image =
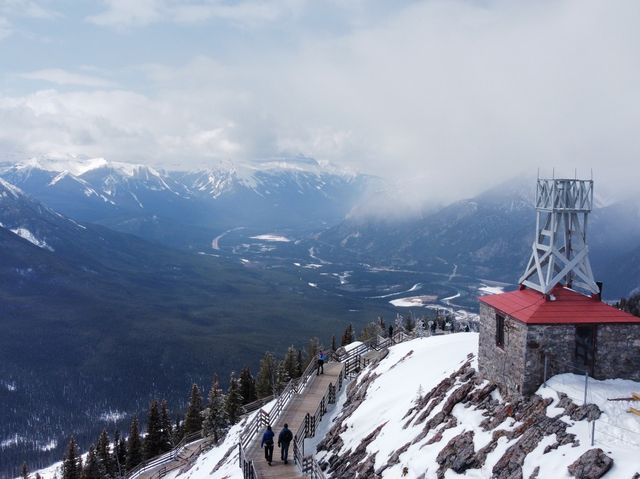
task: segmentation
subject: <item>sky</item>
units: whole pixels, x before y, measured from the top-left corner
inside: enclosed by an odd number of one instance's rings
[[[516,175],[592,176],[614,190],[637,192],[640,175],[640,2],[579,0],[504,1],[360,0],[0,0],[0,161],[37,157],[89,156],[177,169],[200,168],[222,161],[243,162],[268,157],[302,155],[389,179],[398,189],[398,194],[417,202],[465,198]]]

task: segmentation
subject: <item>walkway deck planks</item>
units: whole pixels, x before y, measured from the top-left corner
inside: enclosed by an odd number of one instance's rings
[[[283,427],[284,423],[288,423],[290,430],[295,434],[302,423],[307,413],[314,414],[330,383],[337,384],[342,365],[341,363],[331,362],[324,365],[324,374],[314,376],[303,392],[292,399],[280,416],[275,425],[271,425],[276,436],[274,440],[275,443],[272,466],[268,465],[264,457],[264,450],[260,448],[263,430],[258,433],[247,449],[247,458],[253,461],[256,471],[260,479],[291,479],[304,477],[295,465],[293,453],[293,441],[290,445],[287,466],[280,459],[280,450],[277,446],[277,437]]]

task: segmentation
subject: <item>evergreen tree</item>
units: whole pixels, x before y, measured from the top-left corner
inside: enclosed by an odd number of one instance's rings
[[[160,454],[162,450],[162,433],[161,429],[159,408],[157,400],[153,400],[150,404],[148,415],[147,429],[147,433],[144,439],[144,459],[150,459]]]
[[[425,336],[425,327],[424,322],[422,318],[418,318],[416,321],[415,330],[416,337],[417,337],[421,338]]]
[[[191,390],[190,400],[185,417],[184,426],[184,437],[197,432],[199,432],[202,428],[202,418],[201,414],[202,408],[202,398],[198,386],[193,383]]]
[[[372,339],[376,339],[378,335],[382,335],[384,333],[381,330],[378,322],[372,321],[367,324],[363,329],[360,335],[359,340],[364,342]]]
[[[110,451],[110,442],[108,434],[106,430],[103,430],[99,436],[96,448],[96,455],[101,471],[103,471],[104,475],[108,477],[115,477],[116,469],[114,462],[114,458]],[[114,442],[114,449],[117,445],[117,442]]]
[[[171,450],[173,446],[172,441],[172,430],[171,421],[169,415],[167,401],[163,400],[161,405],[160,420],[161,435],[160,436],[160,452],[163,453]]]
[[[296,377],[301,377],[303,373],[305,368],[303,358],[303,354],[301,349],[297,349],[297,363],[298,369],[296,372]]]
[[[276,369],[276,376],[274,384],[274,389],[275,393],[279,395],[283,391],[287,384],[291,379],[285,367],[284,361],[278,361]]]
[[[173,427],[172,441],[174,445],[178,445],[182,440],[184,436],[184,426],[180,419],[180,418],[179,414],[178,416],[177,414],[174,429]]]
[[[127,442],[127,447],[126,468],[129,472],[142,462],[142,446],[139,431],[138,417],[134,416],[130,426],[129,436]]]
[[[337,348],[336,345],[336,338],[334,334],[332,337],[332,341],[331,350],[335,352]]]
[[[243,399],[240,390],[240,381],[235,377],[235,373],[232,372],[230,378],[229,385],[224,405],[229,424],[232,425],[237,423],[242,412]]]
[[[294,346],[290,346],[287,351],[284,358],[283,365],[289,378],[290,379],[299,377],[298,372],[300,368],[298,362],[298,358],[297,351]]]
[[[78,455],[77,445],[74,437],[71,436],[63,461],[62,472],[62,479],[81,479],[82,473],[82,465],[80,457]]]
[[[260,363],[260,369],[257,376],[256,383],[256,391],[259,398],[267,397],[273,394],[276,376],[276,362],[271,352],[266,352]]]
[[[225,398],[216,374],[214,378],[208,397],[208,401],[207,408],[202,413],[203,420],[202,423],[202,432],[204,437],[213,437],[215,444],[221,439],[225,432],[228,424],[227,415],[225,409]]]
[[[350,323],[345,330],[343,334],[341,342],[341,346],[345,346],[353,342],[354,338],[353,337],[353,327]]]
[[[24,479],[28,479],[29,473],[28,467],[26,462],[23,462],[21,469],[21,478]]]
[[[245,367],[241,372],[239,382],[240,380],[240,394],[243,399],[243,405],[250,403],[257,400],[256,383],[248,367]]]
[[[396,316],[395,322],[395,326],[394,328],[396,332],[399,332],[403,330],[405,325],[405,321],[404,317],[400,314],[398,313]]]
[[[86,459],[86,463],[83,469],[82,479],[103,479],[107,472],[100,468],[99,460],[97,458],[94,445],[91,445]]]
[[[121,436],[119,431],[116,429],[114,436],[114,452],[113,456],[114,464],[114,470],[117,474],[118,478],[124,476],[126,466],[127,452],[127,447],[126,443],[125,438]]]
[[[321,349],[321,345],[319,340],[317,337],[313,337],[308,340],[306,355],[307,353],[307,359],[305,367],[313,361],[315,361]]]

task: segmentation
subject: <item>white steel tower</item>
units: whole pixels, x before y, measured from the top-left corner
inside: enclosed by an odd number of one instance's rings
[[[597,294],[599,289],[594,280],[588,256],[588,249],[586,237],[588,215],[592,208],[593,200],[593,180],[563,179],[538,179],[536,197],[536,224],[537,234],[532,246],[533,251],[524,274],[520,279],[520,284],[536,290],[544,294],[549,294],[556,285],[563,282],[567,287],[578,288]]]

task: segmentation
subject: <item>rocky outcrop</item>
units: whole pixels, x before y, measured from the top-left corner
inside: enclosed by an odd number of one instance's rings
[[[436,460],[440,467],[437,472],[438,479],[443,479],[445,475],[446,470],[450,469],[458,473],[462,473],[475,465],[475,451],[473,439],[474,435],[473,431],[468,431],[453,438],[447,444],[439,453]]]
[[[578,479],[598,479],[608,472],[613,464],[613,460],[609,457],[599,448],[594,448],[584,453],[573,463],[567,468],[570,474]]]
[[[374,471],[375,454],[366,453],[367,446],[373,442],[385,424],[380,425],[353,450],[343,451],[344,445],[339,435],[346,430],[346,422],[351,414],[364,400],[367,388],[375,379],[376,375],[368,374],[348,389],[349,396],[330,433],[318,446],[318,450],[328,452],[325,460],[321,462],[322,467],[330,472],[334,479],[344,479],[356,477],[380,477],[385,470],[402,462],[402,456],[412,445],[419,444],[421,448],[438,448],[436,473],[439,478],[445,477],[448,469],[460,474],[470,469],[479,469],[485,466],[488,455],[496,449],[501,438],[506,438],[510,445],[493,465],[491,472],[493,479],[522,479],[524,459],[545,440],[548,444],[542,453],[547,453],[562,446],[578,446],[579,442],[573,434],[566,432],[570,424],[566,422],[567,415],[574,421],[599,418],[600,411],[595,405],[577,406],[566,396],[562,395],[556,406],[564,411],[554,417],[547,416],[547,408],[553,400],[535,395],[512,402],[503,402],[494,393],[496,385],[481,379],[469,360],[425,394],[417,398],[403,418],[403,429],[420,427],[419,432],[401,447],[390,453],[383,466]],[[446,432],[461,425],[453,410],[461,406],[479,411],[486,417],[478,426],[491,434],[491,440],[480,449],[476,449],[473,430],[463,430],[452,438]],[[538,467],[529,477],[535,479],[540,472]],[[596,462],[591,461],[590,471],[597,471]],[[443,446],[443,439],[446,435],[448,440]],[[589,478],[593,476],[575,476]]]

